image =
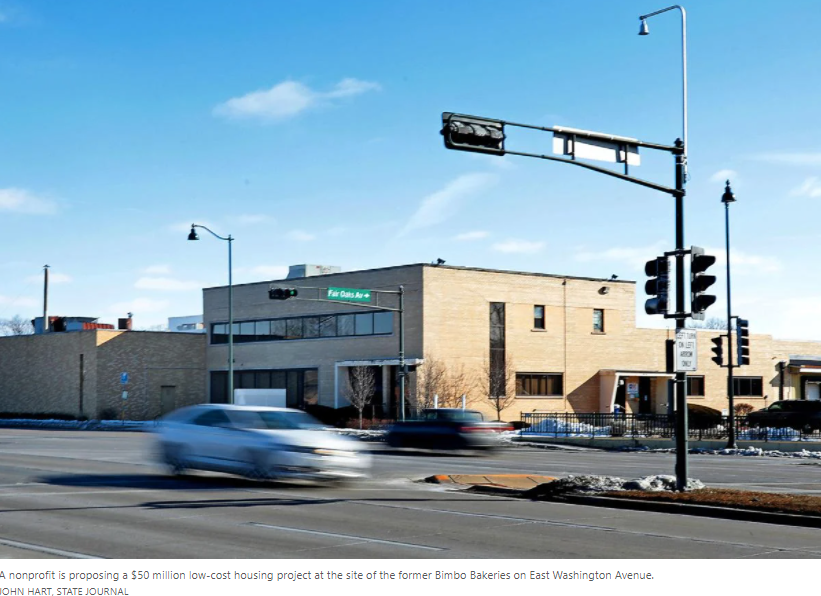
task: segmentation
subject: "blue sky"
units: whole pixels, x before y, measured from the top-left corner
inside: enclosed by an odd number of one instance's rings
[[[638,280],[640,326],[669,324],[643,315],[643,263],[673,245],[673,200],[666,195],[578,168],[528,158],[499,158],[444,150],[439,132],[441,111],[464,112],[535,124],[571,126],[670,144],[681,134],[680,17],[675,11],[651,19],[651,36],[638,37],[638,15],[665,7],[644,2],[456,1],[259,2],[145,1],[139,3],[0,1],[0,317],[42,313],[42,265],[51,265],[50,314],[97,316],[108,323],[132,310],[137,328],[201,311],[201,288],[227,283],[227,245],[205,234],[197,244],[185,241],[191,221],[234,236],[234,280],[243,283],[283,277],[291,263],[336,264],[347,270],[447,259],[447,264]],[[816,37],[821,5],[794,1],[786,12],[776,2],[688,2],[689,148],[690,178],[686,203],[686,242],[724,256],[723,180],[730,177],[738,202],[731,207],[734,312],[751,320],[751,330],[788,338],[821,339],[821,280],[815,273],[821,209],[821,135],[817,106],[821,49]],[[673,185],[672,158],[644,151],[635,175]],[[511,137],[509,142],[549,152],[550,136]],[[724,316],[724,271],[719,262],[718,302],[707,316]]]

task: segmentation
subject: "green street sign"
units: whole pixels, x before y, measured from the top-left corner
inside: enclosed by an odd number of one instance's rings
[[[327,293],[327,299],[354,302],[371,302],[371,290],[363,289],[341,288],[329,287]]]

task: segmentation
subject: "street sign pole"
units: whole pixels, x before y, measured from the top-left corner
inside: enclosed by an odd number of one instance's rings
[[[406,378],[405,349],[404,326],[404,286],[400,284],[399,289],[399,369],[400,381],[399,385],[400,389],[400,420],[405,421],[405,390]]]
[[[676,183],[675,208],[676,264],[676,333],[685,329],[686,314],[685,309],[684,274],[684,215],[683,211],[685,191],[685,152],[684,143],[678,138],[675,145],[681,150],[675,155]],[[676,371],[675,381],[676,425],[676,459],[675,466],[677,491],[686,491],[688,479],[688,418],[686,394],[686,371]]]

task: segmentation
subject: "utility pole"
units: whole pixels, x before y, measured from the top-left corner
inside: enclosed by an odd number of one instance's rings
[[[44,267],[44,287],[43,310],[43,316],[42,333],[44,334],[49,332],[48,307],[48,296],[49,274],[49,267],[50,267],[47,263]]]

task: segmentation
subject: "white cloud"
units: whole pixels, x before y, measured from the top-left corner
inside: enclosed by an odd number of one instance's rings
[[[732,184],[736,184],[738,181],[738,174],[736,171],[729,169],[723,169],[716,172],[710,177],[710,181],[719,183],[724,184],[728,179]]]
[[[544,248],[545,242],[541,241],[530,241],[513,239],[509,239],[505,241],[493,244],[492,249],[498,252],[507,253],[531,254],[539,252]]]
[[[60,273],[55,273],[49,272],[49,284],[55,284],[68,283],[72,281],[72,278],[68,275]],[[26,278],[24,282],[31,284],[42,284],[44,281],[44,275],[34,275]]]
[[[821,152],[805,152],[803,153],[769,153],[753,155],[751,159],[779,164],[801,166],[817,166],[821,165]]]
[[[238,270],[238,273],[248,278],[257,279],[261,278],[266,279],[284,279],[287,275],[289,270],[289,266],[275,265],[260,265],[252,267],[242,268]]]
[[[153,265],[145,268],[143,272],[150,275],[168,275],[172,272],[170,266],[166,265]]]
[[[168,291],[184,291],[200,289],[204,287],[202,283],[191,281],[183,281],[165,277],[141,277],[135,282],[134,287],[138,289]]]
[[[37,196],[25,189],[15,188],[8,188],[4,189],[0,189],[0,211],[6,211],[36,215],[50,215],[57,212],[57,204],[52,200]]]
[[[601,262],[622,263],[633,269],[643,270],[645,263],[664,251],[665,244],[662,240],[652,245],[641,247],[613,247],[599,252],[581,250],[575,254],[575,260],[583,262]]]
[[[305,242],[315,240],[316,236],[302,230],[293,230],[287,233],[286,237],[292,240]]]
[[[456,214],[467,198],[476,193],[493,186],[498,180],[498,175],[486,173],[470,173],[458,177],[443,188],[425,197],[418,208],[399,235],[402,236],[410,231],[431,226],[441,223]]]
[[[808,177],[801,186],[796,188],[791,191],[790,195],[794,196],[816,198],[821,196],[821,183],[817,177]]]
[[[299,82],[293,81],[284,81],[267,90],[255,91],[239,97],[232,98],[214,108],[213,114],[231,119],[257,119],[265,121],[277,121],[292,117],[306,110],[320,106],[331,100],[351,97],[382,88],[376,83],[350,78],[345,78],[335,85],[329,92],[318,92]]]
[[[490,235],[488,231],[477,230],[456,235],[453,239],[459,241],[469,241],[480,240],[486,238]]]
[[[131,312],[136,314],[153,313],[162,311],[168,309],[170,305],[169,300],[155,300],[147,298],[137,298],[131,301],[115,303],[108,308],[108,312],[115,313],[124,313]]]
[[[37,299],[28,297],[11,297],[0,295],[0,306],[23,307],[36,307],[42,303]]]
[[[784,269],[781,262],[777,257],[759,255],[750,253],[731,247],[731,274],[766,273],[776,273]],[[716,255],[716,265],[713,266],[714,270],[718,268],[726,267],[726,253],[724,248],[709,247],[705,247],[705,254]]]

